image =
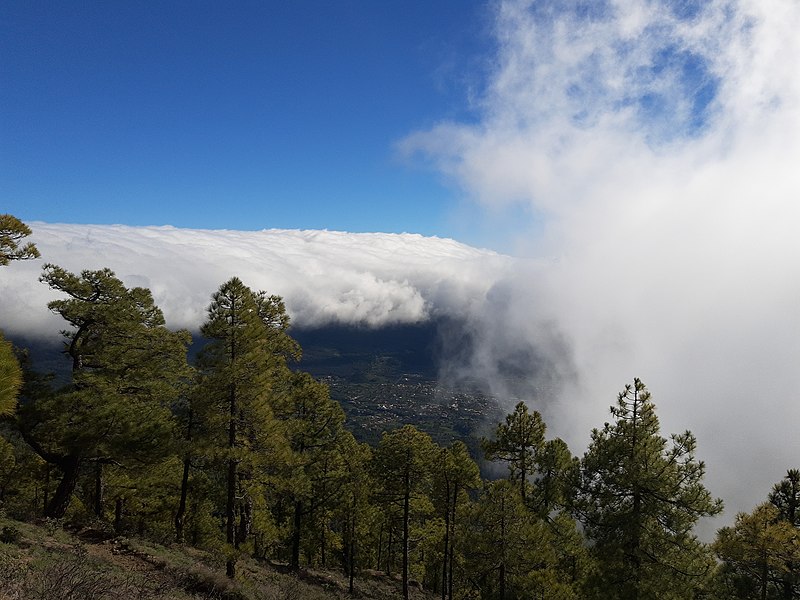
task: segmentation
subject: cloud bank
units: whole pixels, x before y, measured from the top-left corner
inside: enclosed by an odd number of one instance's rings
[[[638,375],[652,389],[665,433],[691,429],[699,438],[701,457],[707,460],[711,490],[727,499],[728,514],[751,508],[788,469],[800,465],[800,201],[800,3],[792,0],[608,0],[603,2],[504,0],[497,5],[495,66],[480,102],[477,123],[444,123],[409,136],[399,144],[404,153],[426,157],[488,211],[521,204],[534,215],[528,235],[518,237],[521,251],[553,262],[495,285],[504,292],[483,306],[484,318],[474,319],[484,348],[472,357],[476,367],[491,373],[496,347],[509,352],[534,348],[562,367],[557,389],[535,399],[546,411],[554,430],[578,450],[587,443],[586,431],[608,419],[607,409],[624,383]]]
[[[412,234],[357,234],[327,231],[272,230],[245,232],[177,229],[173,227],[133,227],[31,223],[32,237],[44,259],[76,272],[86,269],[110,268],[129,286],[149,287],[171,327],[198,330],[213,292],[234,274],[252,288],[283,296],[294,322],[307,328],[334,322],[372,327],[404,323],[414,323],[453,313],[462,314],[481,301],[495,280],[506,276],[513,260],[493,252],[472,248],[449,239],[429,238]],[[0,272],[0,324],[10,335],[53,335],[64,324],[47,310],[46,303],[57,295],[38,280],[42,261],[11,264]]]

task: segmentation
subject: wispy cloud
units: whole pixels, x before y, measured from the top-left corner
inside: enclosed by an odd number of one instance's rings
[[[477,322],[486,344],[472,359],[490,372],[505,330],[513,332],[511,348],[534,348],[562,367],[558,390],[535,399],[549,413],[556,434],[565,435],[575,449],[585,444],[588,428],[602,424],[620,386],[639,375],[652,389],[666,432],[690,428],[698,435],[713,491],[726,497],[731,512],[753,506],[786,471],[800,462],[800,368],[800,234],[800,79],[795,72],[800,61],[800,4],[790,0],[718,0],[706,1],[608,0],[604,2],[507,0],[497,5],[497,65],[486,87],[477,124],[442,123],[432,129],[414,133],[400,143],[403,151],[426,156],[487,210],[522,203],[536,215],[535,233],[520,241],[531,255],[549,257],[553,264],[505,282],[502,304],[484,306],[486,318]]]

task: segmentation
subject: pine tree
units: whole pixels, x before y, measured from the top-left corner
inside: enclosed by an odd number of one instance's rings
[[[30,228],[18,219],[8,214],[1,214],[0,219],[0,266],[7,266],[11,260],[20,260],[37,258],[41,255],[33,243],[29,243],[20,248],[19,241],[31,234]],[[20,389],[22,385],[22,372],[15,356],[12,345],[4,339],[0,330],[0,418],[13,414]],[[9,453],[11,445],[0,439],[4,456],[14,457]]]
[[[337,445],[343,434],[344,412],[338,403],[330,399],[327,387],[305,372],[292,373],[288,412],[279,416],[283,419],[287,438],[292,451],[290,496],[293,507],[292,544],[290,566],[294,571],[299,569],[300,550],[304,521],[316,513],[327,513],[332,500],[339,492],[345,474],[337,450]],[[324,516],[321,524],[323,537],[327,527]],[[325,556],[324,544],[319,548]]]
[[[32,233],[30,228],[17,218],[9,214],[0,214],[0,266],[8,265],[11,260],[22,260],[38,258],[40,254],[38,250],[34,244],[29,242],[21,246],[21,241]]]
[[[456,535],[458,520],[460,513],[459,509],[468,501],[467,493],[478,488],[481,482],[478,466],[472,459],[464,442],[456,441],[448,448],[440,448],[434,464],[434,501],[439,515],[444,521],[445,529],[444,534],[441,573],[441,599],[453,598],[453,575],[455,559]]]
[[[800,470],[796,469],[790,469],[785,476],[779,483],[775,484],[768,498],[770,502],[779,510],[780,518],[786,521],[795,527],[800,527]]]
[[[16,405],[16,401],[22,382],[22,372],[13,351],[11,343],[4,340],[0,332],[0,417],[13,414]]]
[[[432,465],[436,452],[436,446],[429,435],[421,432],[411,425],[407,425],[383,435],[374,454],[373,466],[375,477],[381,484],[383,501],[397,506],[400,510],[402,527],[402,579],[403,597],[407,600],[409,596],[410,542],[410,532],[413,508],[416,503],[430,506],[429,497]]]
[[[800,531],[800,469],[790,469],[782,480],[773,487],[768,499],[778,510],[780,519]],[[783,590],[782,599],[800,598],[800,557],[796,557],[792,560],[785,561],[784,572],[781,577],[781,583]]]
[[[642,382],[637,379],[619,394],[617,406],[610,409],[616,421],[592,432],[590,445],[581,462],[581,482],[575,508],[593,545],[592,550],[599,564],[598,576],[589,588],[598,597],[637,600],[641,599],[688,598],[711,567],[704,547],[693,534],[693,527],[699,518],[718,514],[722,508],[721,500],[714,500],[703,484],[704,464],[695,459],[695,438],[688,432],[672,436],[670,444],[660,436],[660,427],[650,395]]]
[[[237,278],[231,278],[213,295],[207,319],[201,329],[202,335],[210,340],[202,352],[199,363],[201,393],[207,401],[205,412],[218,423],[219,440],[226,465],[225,504],[226,539],[229,554],[226,570],[229,577],[235,577],[235,554],[248,535],[252,522],[254,478],[275,445],[283,441],[271,405],[271,396],[276,380],[285,374],[287,357],[297,352],[297,347],[287,333],[289,321],[280,299],[252,291]]]
[[[357,564],[360,560],[362,541],[370,524],[369,517],[372,507],[370,503],[373,489],[373,483],[369,470],[369,466],[372,456],[372,450],[367,443],[359,444],[350,432],[345,430],[340,437],[337,447],[341,462],[344,466],[344,477],[341,501],[337,507],[338,519],[343,529],[343,562],[348,578],[349,594],[354,594],[354,580]]]
[[[512,413],[507,415],[504,423],[497,424],[493,440],[484,439],[482,443],[485,454],[487,460],[507,463],[510,473],[510,480],[516,482],[523,502],[527,499],[529,486],[528,479],[535,471],[545,444],[545,425],[540,414],[536,411],[530,413],[524,402],[519,402]]]
[[[773,503],[764,503],[749,513],[738,513],[734,526],[720,528],[713,549],[723,563],[718,576],[724,597],[759,600],[797,597],[792,586],[785,585],[793,581],[786,576],[791,575],[794,565],[800,562],[800,531],[781,517],[780,511]]]
[[[573,480],[576,473],[579,469],[579,460],[572,456],[566,443],[558,437],[546,442],[537,456],[533,487],[529,504],[541,518],[547,519],[551,512],[558,509],[562,509],[570,503],[573,490]]]
[[[0,419],[11,416],[16,412],[17,398],[22,387],[22,371],[11,343],[7,342],[0,330]],[[31,228],[11,214],[0,215],[0,266],[6,266],[13,260],[25,260],[39,257],[39,251],[32,242],[20,247],[20,241],[31,234]],[[4,501],[7,482],[17,466],[13,445],[0,436],[0,504]]]
[[[480,590],[481,597],[502,600],[514,598],[554,598],[566,600],[574,598],[570,586],[559,582],[555,569],[557,557],[553,550],[551,529],[525,506],[515,483],[505,480],[499,480],[487,484],[479,499],[471,508],[465,523],[464,550],[468,577],[473,586]]]
[[[84,271],[78,276],[54,265],[45,265],[41,280],[68,297],[48,303],[48,307],[67,321],[72,328],[64,332],[65,352],[72,365],[72,381],[64,387],[49,391],[42,385],[18,408],[18,426],[26,442],[46,461],[61,470],[62,478],[45,511],[46,516],[61,517],[67,509],[82,467],[91,464],[96,474],[97,490],[102,490],[102,468],[104,464],[124,463],[128,460],[157,461],[169,454],[173,430],[169,406],[177,396],[180,385],[187,375],[186,354],[190,338],[187,332],[171,332],[165,327],[162,313],[155,305],[148,289],[127,287],[109,270]],[[95,493],[95,501],[99,504],[100,494]]]

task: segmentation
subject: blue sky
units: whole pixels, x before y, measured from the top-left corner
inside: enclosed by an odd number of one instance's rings
[[[446,119],[468,122],[474,118],[470,99],[481,84],[492,53],[492,11],[485,3],[461,0],[407,1],[189,2],[47,2],[11,0],[0,6],[0,184],[2,209],[26,220],[83,223],[165,224],[202,228],[323,228],[354,231],[404,231],[469,238],[470,217],[457,216],[462,193],[432,170],[418,167],[399,157],[394,145],[408,133]]]

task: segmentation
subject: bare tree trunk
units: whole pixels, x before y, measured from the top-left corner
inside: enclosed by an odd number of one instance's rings
[[[499,594],[500,600],[505,600],[506,576],[506,517],[505,496],[501,496],[501,519],[500,523],[501,529],[501,557],[499,571]]]
[[[237,401],[237,390],[235,381],[230,381],[229,386],[229,416],[228,449],[230,454],[228,462],[226,516],[226,541],[229,546],[229,552],[233,552],[233,548],[235,544],[235,511],[237,476],[237,463],[234,453],[236,442],[238,410]],[[229,366],[236,364],[237,356],[237,341],[235,333],[231,336],[230,345]],[[235,558],[231,555],[226,562],[226,576],[232,580],[235,576]],[[231,316],[231,323],[235,324],[239,319],[234,310]]]
[[[326,512],[323,508],[322,523],[320,541],[321,550],[321,554],[320,558],[322,568],[326,567],[326,545],[327,541],[326,537],[327,517]]]
[[[175,518],[175,538],[177,543],[184,543],[184,519],[186,510],[186,506],[188,494],[188,483],[191,465],[190,457],[188,455],[184,458],[183,465],[183,470],[181,482],[181,491],[179,505]]]
[[[235,547],[239,548],[240,544],[245,542],[252,528],[252,499],[242,490],[243,501],[239,503],[239,525],[237,530]]]
[[[290,567],[294,571],[299,571],[299,563],[301,539],[302,513],[302,504],[300,500],[295,501],[292,537],[292,549]]]
[[[235,502],[236,480],[236,462],[234,458],[230,458],[228,462],[227,491],[226,516],[226,541],[232,549],[235,544]],[[226,575],[230,578],[235,578],[235,562],[233,558],[229,558],[226,562]],[[231,430],[235,432],[235,426],[232,421]]]
[[[76,456],[67,456],[59,462],[57,466],[61,469],[63,475],[45,511],[45,517],[54,518],[62,518],[68,508],[71,498],[76,486],[81,463],[80,459]]]
[[[179,505],[175,518],[175,525],[176,543],[184,543],[184,521],[188,492],[188,484],[191,466],[191,455],[188,449],[183,461],[183,467]],[[191,444],[192,436],[192,431],[194,423],[194,413],[190,405],[188,413],[188,419],[186,436],[186,440]]]
[[[95,473],[94,471],[95,479],[94,502],[94,513],[98,518],[102,518],[103,514],[104,493],[103,476],[103,464],[98,460],[95,465]]]
[[[348,560],[349,572],[349,593],[352,595],[354,591],[354,582],[355,560],[356,552],[355,548],[356,542],[356,498],[354,493],[353,495],[351,509],[350,533],[349,556]]]
[[[456,485],[453,492],[452,515],[450,522],[451,531],[450,542],[449,570],[448,585],[448,596],[450,600],[453,600],[453,570],[455,547],[455,536],[456,516],[456,512],[458,493],[458,486]]]
[[[377,562],[376,569],[378,572],[381,568],[381,566],[383,535],[383,531],[384,525],[381,521],[379,532],[379,537],[377,557]]]
[[[49,499],[50,483],[50,479],[51,467],[50,463],[46,463],[45,468],[45,478],[43,494],[43,512],[46,511]]]
[[[393,529],[390,524],[390,526],[387,547],[386,568],[385,572],[388,577],[392,574],[390,570],[393,556],[392,552],[393,544]]]
[[[410,474],[408,464],[405,469],[405,488],[403,510],[403,545],[402,568],[402,587],[404,600],[408,600],[409,596],[409,589],[408,585],[409,573],[409,531],[410,509]]]
[[[446,481],[445,506],[445,525],[444,548],[442,566],[442,581],[441,596],[442,600],[446,600],[448,588],[448,564],[449,554],[450,532],[450,498],[449,481]]]
[[[124,497],[118,497],[115,502],[115,506],[114,529],[117,534],[121,531],[123,509],[124,501]]]

